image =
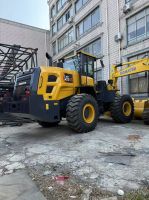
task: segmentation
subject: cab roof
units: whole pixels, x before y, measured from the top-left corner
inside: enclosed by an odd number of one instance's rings
[[[89,53],[82,50],[81,50],[77,52],[77,54],[82,53],[83,54],[94,58],[97,59],[97,57],[91,54],[89,54]]]

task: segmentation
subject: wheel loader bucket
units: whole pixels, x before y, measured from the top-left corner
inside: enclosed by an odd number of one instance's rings
[[[145,108],[149,108],[149,99],[147,100],[135,100],[134,98],[134,116],[135,118],[142,119],[142,116]]]

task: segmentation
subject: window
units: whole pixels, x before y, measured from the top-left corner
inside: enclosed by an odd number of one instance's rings
[[[101,53],[101,39],[99,39],[95,41],[84,47],[82,50],[93,55],[98,57]]]
[[[59,51],[63,50],[66,46],[72,42],[73,42],[74,36],[73,32],[73,28],[71,28],[71,29],[58,39],[58,51]]]
[[[137,21],[137,37],[138,37],[145,34],[145,19],[143,18]]]
[[[90,28],[91,30],[91,15],[89,15],[89,16],[85,18],[84,23],[84,32],[87,32]]]
[[[57,22],[57,26],[58,32],[60,30],[63,25],[63,17],[61,17]]]
[[[83,34],[87,32],[95,26],[100,22],[100,12],[99,7],[97,8],[93,11],[82,21],[76,26],[77,36],[77,38],[81,37]]]
[[[84,31],[83,27],[84,25],[84,23],[82,21],[77,27],[76,29],[77,33],[77,38],[79,38],[79,36],[83,35]]]
[[[54,23],[52,26],[52,35],[53,37],[56,33],[56,25]]]
[[[76,70],[75,63],[75,59],[71,58],[68,59],[67,58],[63,64],[63,68],[69,70]]]
[[[69,19],[72,15],[73,17],[73,11],[71,7],[70,9],[65,12],[58,20],[57,25],[58,30],[60,30],[66,22],[68,22]]]
[[[135,39],[136,37],[136,29],[135,31],[136,27],[136,25],[137,24],[133,23],[129,25],[128,28],[128,41],[131,41]]]
[[[127,33],[128,43],[131,43],[139,40],[148,36],[149,36],[149,8],[145,9],[134,16],[128,19],[127,22]]]
[[[53,52],[53,56],[56,55],[56,43],[55,41],[52,45]]]
[[[56,14],[56,10],[54,5],[51,10],[51,17],[54,17]]]
[[[94,62],[93,58],[88,57],[88,75],[91,77],[93,77],[94,73]]]
[[[89,0],[77,0],[75,4],[75,11],[78,12],[81,8],[82,6],[86,4]]]
[[[93,27],[94,26],[100,21],[100,16],[99,9],[95,9],[97,10],[94,10],[91,16],[91,18],[92,22],[91,22]]]
[[[148,93],[149,93],[148,89],[149,79],[149,73],[147,72],[144,72],[140,73],[132,75],[129,76],[129,82],[130,94],[134,95],[135,93],[135,95],[138,94],[136,95],[140,94],[144,94],[149,95]],[[129,58],[129,61],[131,61],[143,58],[146,56],[149,56],[149,52],[147,53],[142,54]]]
[[[57,6],[57,12],[61,10],[61,9],[67,1],[68,0],[58,0],[56,4]]]
[[[134,3],[139,0],[125,0],[126,5],[128,3]]]
[[[61,8],[61,0],[58,0],[57,3],[57,10],[58,12]]]
[[[96,82],[102,80],[103,80],[103,76],[102,73],[103,75],[102,69],[98,69],[100,70],[95,71],[94,76],[94,78]]]
[[[74,51],[71,51],[71,52],[65,55],[64,58],[64,59],[68,59],[66,58],[70,57],[74,56]]]

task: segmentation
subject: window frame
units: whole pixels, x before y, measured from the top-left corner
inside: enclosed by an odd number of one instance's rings
[[[82,48],[80,49],[84,51],[97,57],[101,55],[102,53],[102,38],[100,38],[102,37],[98,38],[95,40],[89,43]],[[94,46],[96,42],[100,41],[98,42],[100,42],[100,52],[96,54],[94,54],[94,53],[93,50],[94,52],[93,48],[93,44]],[[91,45],[92,47],[91,46],[92,51],[93,52],[85,51],[85,48],[90,47]]]
[[[83,0],[77,0],[75,3],[75,11],[76,15],[87,3],[91,0],[87,0],[84,4],[83,1]],[[80,1],[81,5],[79,9],[77,11],[76,4]]]
[[[52,36],[54,36],[57,32],[57,28],[55,23],[53,24],[52,25],[52,29],[51,27],[52,31]],[[54,30],[54,26],[55,28],[55,33]]]
[[[57,31],[59,31],[68,21],[71,16],[72,17],[73,16],[73,12],[71,12],[72,8],[72,6],[68,8],[60,18],[58,18],[57,23]],[[58,25],[58,24],[60,20],[62,20],[62,24],[60,28]],[[70,16],[67,20],[66,18],[66,15],[69,13]],[[64,19],[65,17],[65,21],[64,23]],[[72,13],[72,16],[71,15]]]
[[[52,52],[53,52],[53,56],[55,56],[57,52],[57,49],[56,49],[56,41],[55,41],[52,43]],[[54,45],[55,45],[55,48],[54,48]],[[54,50],[55,49],[55,50]]]
[[[147,26],[149,22],[149,21],[146,20],[149,18],[149,7],[144,8],[146,9],[141,10],[132,16],[126,19],[127,31],[127,44],[130,45],[137,42],[143,40],[141,39],[145,39],[149,37],[149,29],[147,33]],[[138,27],[138,23],[140,20],[144,20],[140,29],[144,27],[144,34],[142,31],[142,34],[138,35],[137,34],[137,33],[139,29],[136,27]],[[131,40],[130,36],[134,31],[135,33],[135,35]],[[132,31],[130,33],[129,30],[131,26],[134,26]]]
[[[56,15],[56,6],[54,4],[51,8],[51,18],[55,17]],[[55,12],[54,16],[53,14],[53,9],[55,9],[54,13]]]
[[[98,69],[94,71],[94,79],[96,83],[99,81],[103,80],[103,68],[98,68]],[[98,79],[98,75],[97,74],[99,71],[101,74],[101,79]]]
[[[56,2],[56,11],[58,12],[64,7],[67,2],[67,0],[58,0]],[[58,4],[60,1],[60,8],[58,10]],[[64,3],[62,2],[64,1]]]
[[[76,35],[77,39],[81,38],[82,36],[91,30],[98,25],[101,21],[101,20],[100,5],[99,7],[98,5],[98,7],[94,9],[86,16],[76,25]],[[99,8],[99,21],[95,24],[93,26],[92,21],[93,13],[97,11],[95,10],[98,10]],[[91,27],[89,29],[85,30],[84,25],[84,23],[87,19],[88,18],[90,17],[91,23]],[[80,35],[78,31],[79,29],[79,25],[82,24],[83,22],[83,33]]]
[[[125,0],[125,4],[132,2],[132,0]]]
[[[58,38],[58,52],[60,52],[66,47],[74,41],[74,29],[72,26],[70,29],[65,32],[62,36]],[[72,34],[71,38],[72,38],[70,41],[70,35]]]

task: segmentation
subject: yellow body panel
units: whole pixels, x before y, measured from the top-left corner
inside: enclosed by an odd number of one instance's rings
[[[94,82],[93,78],[84,76],[81,77],[81,82],[82,86],[93,86],[94,88]]]
[[[112,85],[108,84],[107,87],[108,92],[109,91],[114,90],[114,87]]]
[[[147,100],[148,99],[144,100],[137,100],[133,99],[134,103],[134,112],[135,110],[134,114],[135,118],[140,118],[141,119],[142,118],[142,114],[143,114],[145,108],[149,108],[149,99]]]
[[[37,94],[40,95],[42,95],[44,100],[59,100],[64,99],[75,94],[76,94],[76,88],[80,86],[80,77],[78,72],[73,70],[66,70],[62,68],[56,67],[41,67],[41,71],[39,81]],[[84,86],[94,86],[94,81],[92,78],[83,76],[81,78],[81,85]],[[71,84],[71,82],[67,82],[64,80],[65,74],[71,74],[73,78],[71,79],[73,80]],[[57,77],[57,78],[56,82],[48,82],[48,77],[49,75],[53,75]],[[47,86],[53,86],[53,89],[51,93],[48,93],[46,92]]]

